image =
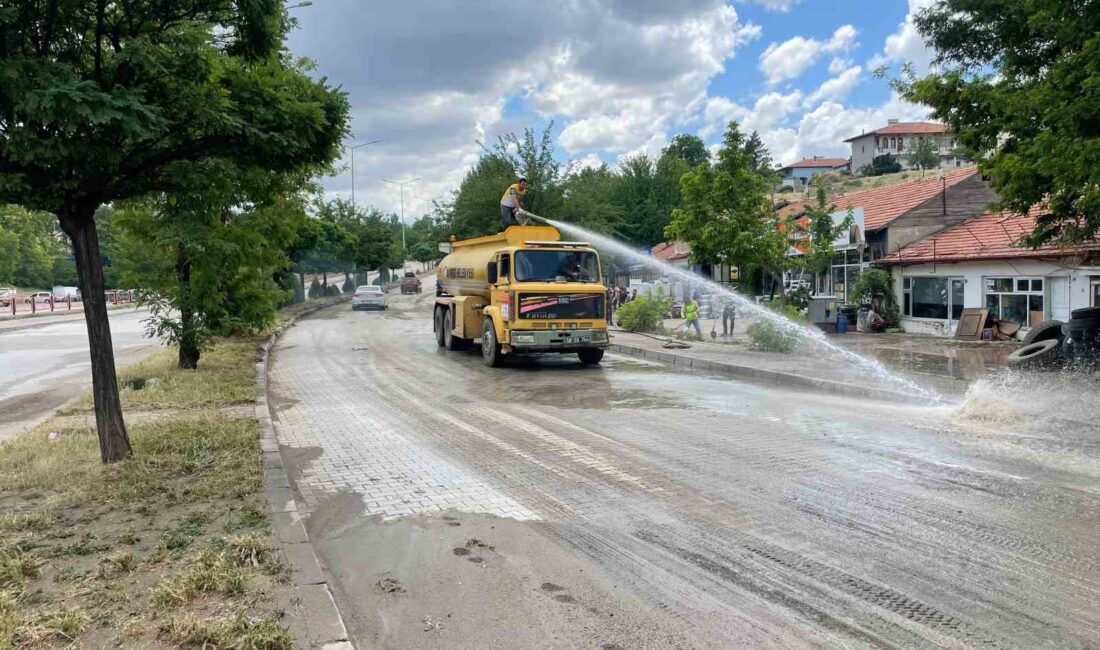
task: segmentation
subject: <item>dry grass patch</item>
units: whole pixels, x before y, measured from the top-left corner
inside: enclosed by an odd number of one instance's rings
[[[255,341],[223,341],[202,358],[198,372],[175,369],[175,350],[166,350],[120,373],[120,381],[132,383],[123,392],[124,411],[176,409],[162,418],[129,424],[134,457],[107,467],[101,464],[94,428],[49,421],[34,432],[0,444],[0,649],[55,647],[191,647],[257,649],[291,648],[291,635],[277,623],[283,614],[276,603],[289,601],[290,588],[273,548],[262,494],[263,478],[258,424],[252,419],[231,419],[217,408],[254,400]],[[46,436],[51,430],[60,433],[53,441]]]

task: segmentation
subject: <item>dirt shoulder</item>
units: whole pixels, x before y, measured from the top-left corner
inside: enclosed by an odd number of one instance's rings
[[[288,573],[273,541],[263,491],[259,425],[246,406],[253,402],[258,339],[223,340],[202,357],[198,371],[180,371],[175,366],[175,349],[166,349],[120,372],[121,395],[134,453],[133,458],[111,466],[102,466],[88,399],[76,403],[65,415],[46,421],[31,432],[0,445],[0,647],[204,647],[291,648],[294,640],[283,619],[293,604]]]

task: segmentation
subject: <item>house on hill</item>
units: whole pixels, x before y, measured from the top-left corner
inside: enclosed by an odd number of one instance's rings
[[[841,171],[850,171],[849,160],[842,158],[830,158],[818,156],[814,156],[780,168],[779,170],[783,177],[780,187],[789,187],[800,190],[814,175],[823,173]]]
[[[910,169],[905,155],[911,151],[919,140],[931,139],[940,157],[940,168],[955,168],[968,166],[972,163],[956,153],[955,137],[946,125],[929,122],[902,122],[891,118],[886,126],[844,140],[851,145],[851,171],[857,173],[877,156],[889,154],[897,158],[903,169]]]

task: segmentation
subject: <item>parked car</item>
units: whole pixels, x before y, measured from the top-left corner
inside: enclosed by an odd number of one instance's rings
[[[406,294],[421,293],[421,281],[412,271],[406,272],[400,283],[401,291],[402,295]]]
[[[17,290],[13,288],[0,288],[0,307],[7,307],[11,305],[11,303],[17,300]]]
[[[23,300],[24,303],[39,302],[49,302],[52,298],[52,293],[48,291],[40,291],[27,295]]]
[[[356,289],[353,295],[352,302],[352,310],[381,309],[383,310],[387,308],[386,297],[382,287],[375,285],[360,285]]]

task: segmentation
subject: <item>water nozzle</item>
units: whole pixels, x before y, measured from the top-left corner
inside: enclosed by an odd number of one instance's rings
[[[523,226],[535,220],[545,223],[549,223],[547,219],[521,209],[516,211],[516,217]]]

